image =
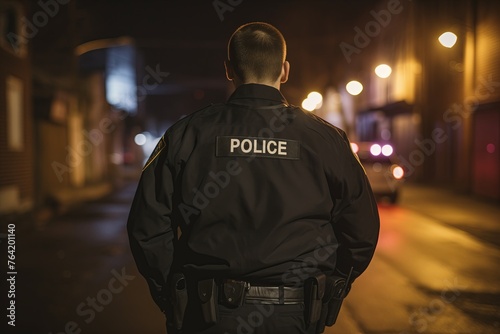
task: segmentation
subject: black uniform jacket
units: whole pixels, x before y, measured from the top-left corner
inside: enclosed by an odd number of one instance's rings
[[[237,88],[226,104],[212,105],[183,118],[167,130],[144,168],[131,209],[128,222],[128,230],[132,252],[141,273],[148,280],[155,301],[160,295],[173,271],[181,271],[194,280],[213,277],[240,279],[256,284],[283,284],[291,286],[300,285],[305,278],[319,271],[331,274],[336,270],[345,273],[353,266],[355,278],[366,269],[374,253],[379,231],[379,219],[376,204],[363,168],[351,150],[349,142],[344,132],[311,113],[289,105],[278,90],[268,85],[246,84]]]

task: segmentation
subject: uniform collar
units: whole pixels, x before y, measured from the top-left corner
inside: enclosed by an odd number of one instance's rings
[[[229,98],[228,102],[231,103],[247,105],[252,106],[258,106],[277,105],[281,104],[288,105],[288,103],[279,90],[274,87],[266,85],[251,83],[253,84],[244,84],[239,86],[233,93]]]

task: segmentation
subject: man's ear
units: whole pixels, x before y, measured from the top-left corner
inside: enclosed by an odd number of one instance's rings
[[[289,74],[290,70],[290,63],[287,61],[285,61],[282,66],[282,71],[280,79],[280,83],[284,83],[288,81]]]
[[[224,65],[226,73],[226,76],[229,81],[233,81],[234,77],[235,77],[234,72],[234,71],[229,60],[225,60],[227,61],[224,61]]]

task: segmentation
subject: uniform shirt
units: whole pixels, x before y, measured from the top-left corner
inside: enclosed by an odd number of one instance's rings
[[[246,84],[237,88],[225,104],[212,105],[183,118],[167,130],[144,168],[130,212],[128,228],[132,251],[139,269],[149,282],[153,295],[160,294],[172,271],[181,271],[193,279],[215,278],[230,278],[248,281],[254,284],[282,284],[290,286],[299,285],[309,276],[319,271],[331,274],[336,270],[345,273],[353,266],[353,276],[358,276],[365,270],[372,258],[378,238],[379,222],[377,207],[363,168],[352,151],[345,133],[311,113],[289,105],[279,91],[273,87],[256,84]]]

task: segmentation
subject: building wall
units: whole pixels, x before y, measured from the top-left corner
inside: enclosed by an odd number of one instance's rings
[[[500,29],[500,5],[499,1],[479,1],[476,14],[475,37],[476,50],[475,55],[475,71],[473,76],[473,84],[467,98],[473,106],[473,117],[471,117],[474,129],[472,140],[473,150],[472,185],[474,193],[478,195],[500,200],[500,37],[498,33]]]
[[[39,191],[39,201],[55,210],[64,210],[66,206],[87,198],[87,193],[92,193],[102,185],[106,184],[110,179],[111,138],[114,134],[116,126],[115,122],[109,114],[109,107],[104,97],[104,82],[102,73],[97,72],[79,79],[79,91],[71,92],[55,88],[53,93],[48,97],[36,97],[37,123],[37,175]]]
[[[74,168],[77,167],[78,160],[74,153],[68,150],[68,127],[67,127],[69,108],[69,97],[67,93],[59,92],[52,96],[38,96],[34,98],[34,102],[36,114],[36,157],[37,201],[42,205],[56,205],[54,197],[55,193],[70,185]]]
[[[18,33],[21,18],[24,14],[25,9],[20,2],[5,2],[0,3],[0,14],[4,21],[7,17],[10,23],[3,26],[6,31],[1,31],[2,40],[0,44],[0,173],[0,214],[6,214],[26,211],[32,208],[34,203],[33,140],[33,130],[31,96],[31,69],[27,47],[18,47],[15,43],[14,34]]]
[[[432,139],[437,130],[441,135],[441,140],[433,142],[434,152],[426,156],[422,180],[449,187],[459,191],[481,195],[500,200],[498,195],[500,167],[498,158],[497,139],[500,129],[495,114],[499,112],[500,90],[500,37],[497,33],[500,29],[500,2],[492,0],[471,0],[449,1],[422,3],[419,8],[420,17],[418,23],[419,29],[428,39],[420,41],[419,57],[423,63],[422,95],[421,99],[422,115],[421,134],[424,139]],[[457,43],[450,50],[437,43],[437,37],[444,31],[453,31],[458,37]],[[486,176],[490,182],[483,182]]]
[[[499,152],[500,144],[500,116],[499,107],[497,104],[496,108],[485,108],[477,112],[475,116],[474,129],[475,133],[473,150],[474,154],[473,165],[473,192],[478,195],[496,199],[500,199],[500,156]]]
[[[81,85],[86,94],[81,94],[80,108],[85,116],[85,123],[79,131],[81,137],[78,141],[74,140],[74,144],[85,142],[88,147],[86,154],[85,183],[90,184],[104,181],[110,177],[109,172],[111,151],[110,146],[111,138],[114,134],[116,127],[110,115],[110,107],[106,101],[105,92],[105,85],[104,74],[99,72],[95,72],[81,79]]]
[[[474,94],[479,104],[483,104],[500,101],[500,37],[499,33],[500,29],[500,2],[493,0],[483,0],[477,2],[475,29],[476,39],[476,66],[475,87]]]

